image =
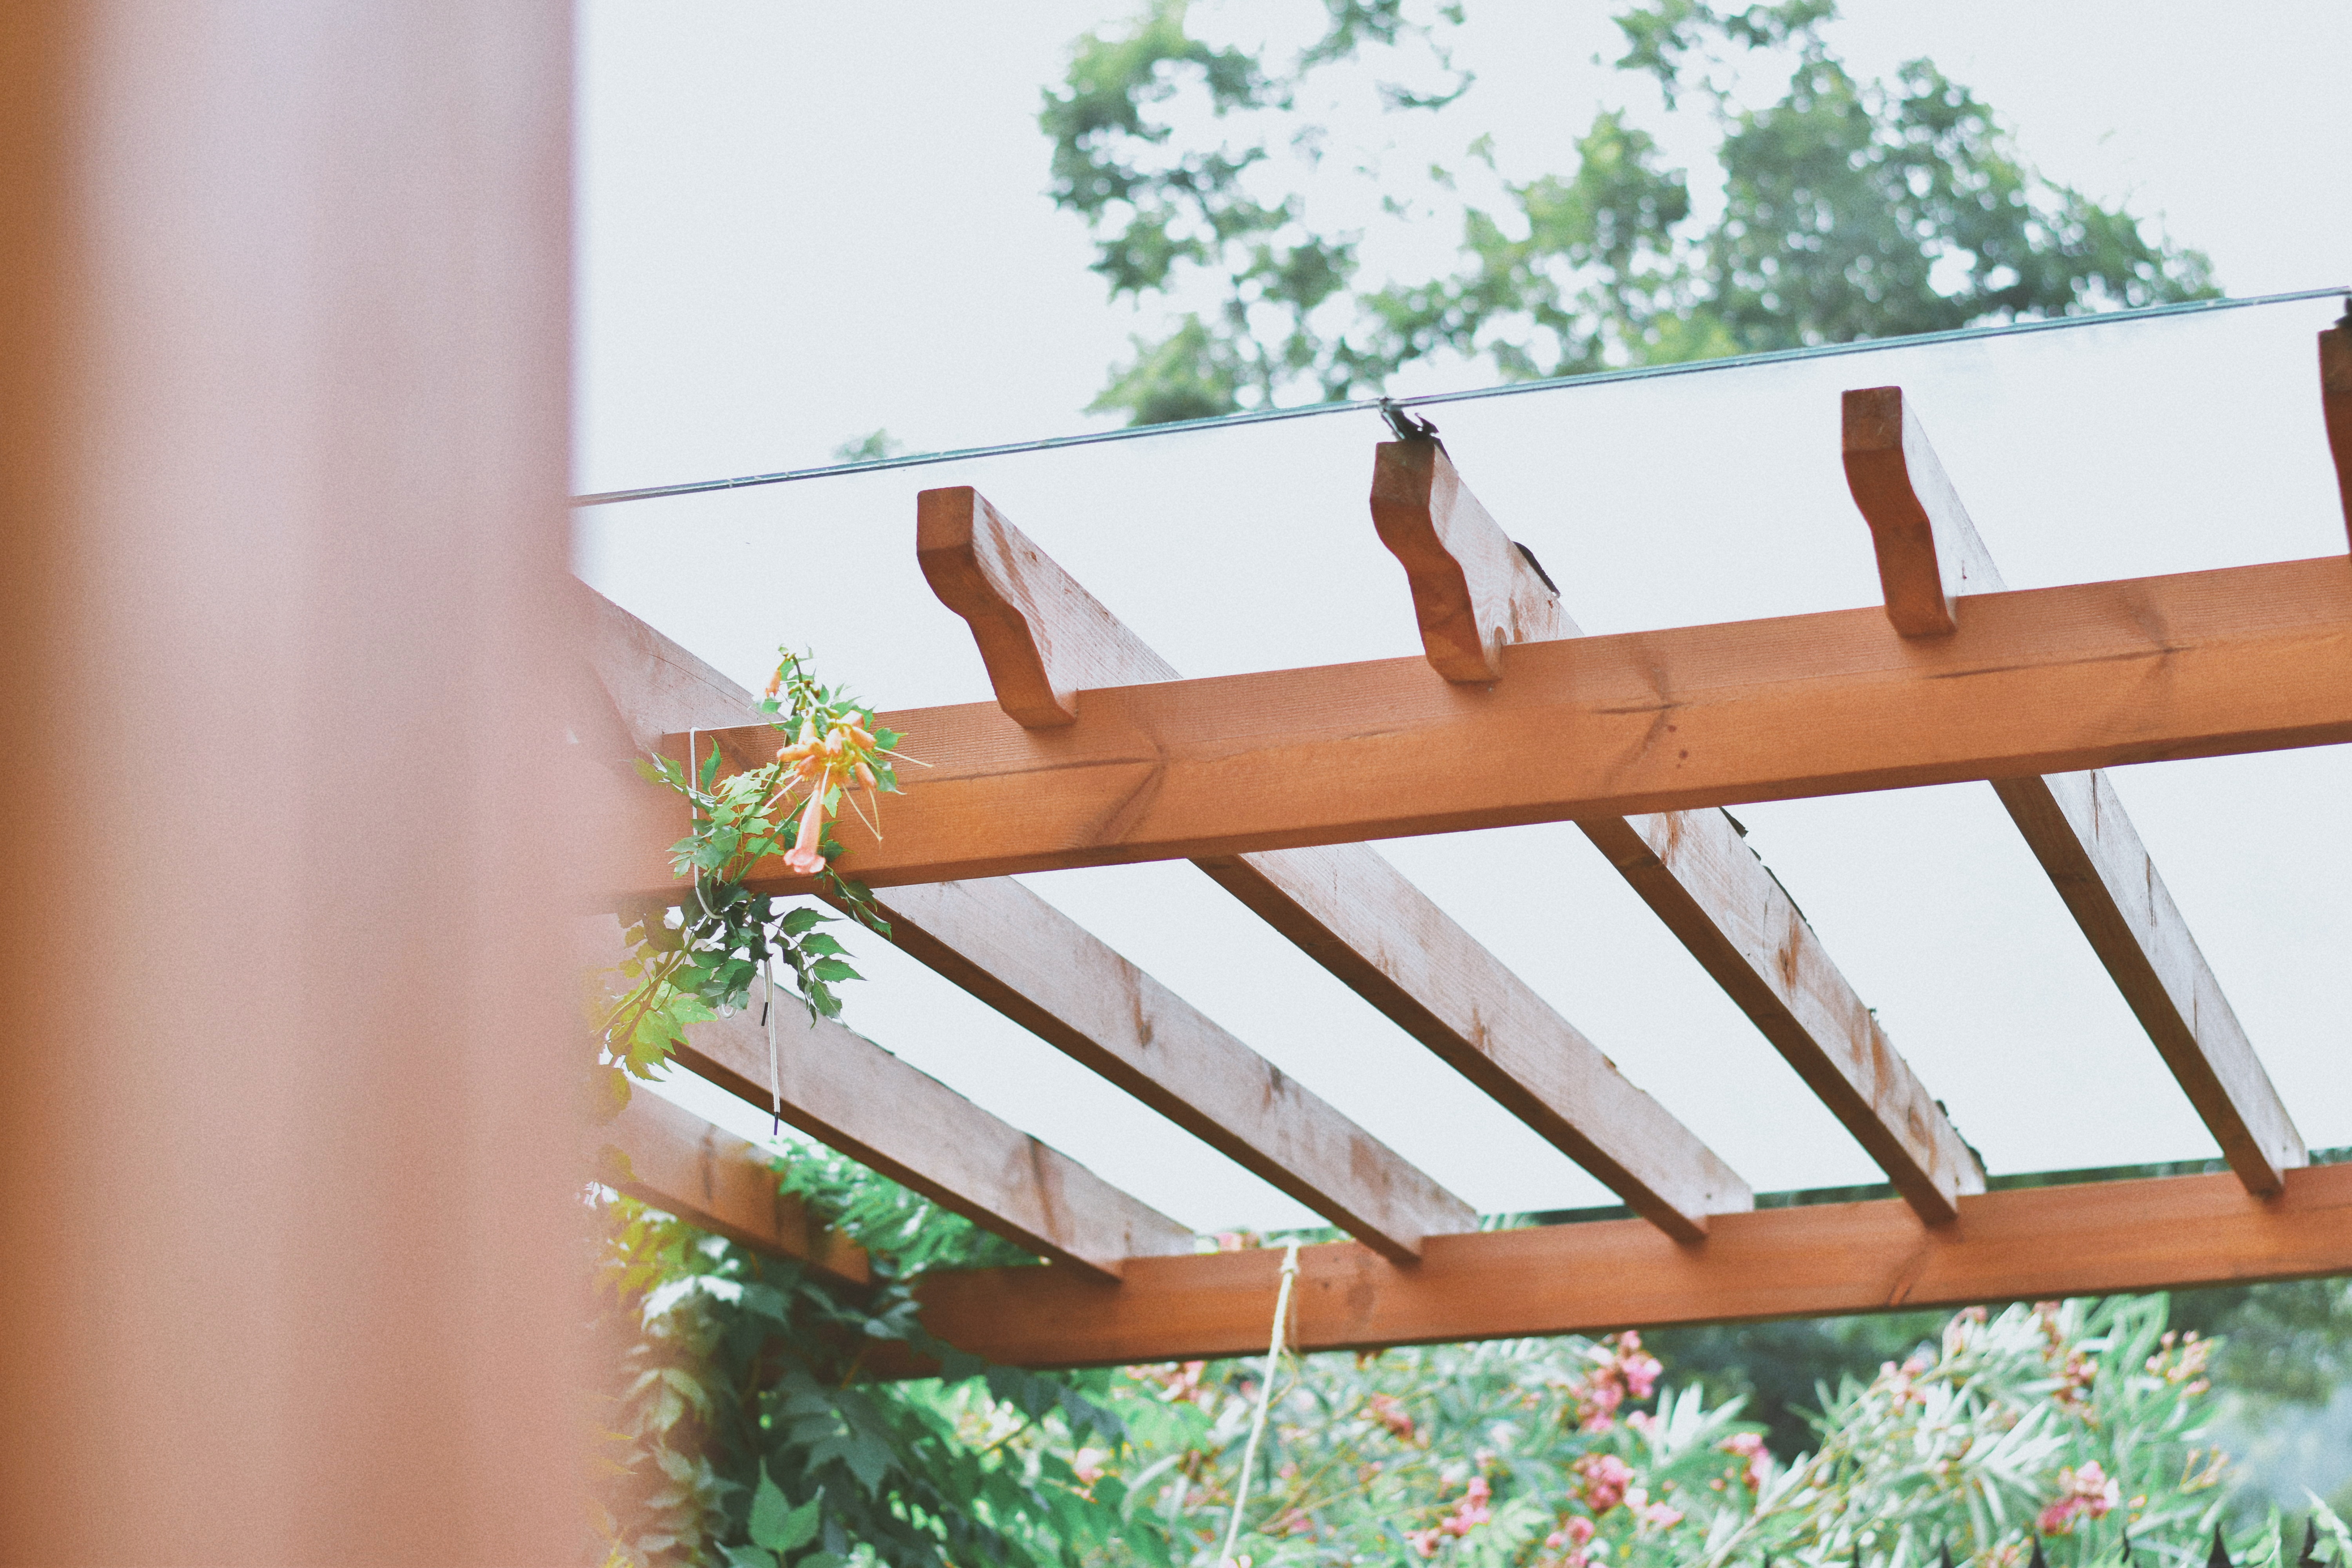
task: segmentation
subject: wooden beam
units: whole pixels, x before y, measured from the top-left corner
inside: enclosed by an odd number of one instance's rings
[[[1034,894],[1009,878],[889,889],[877,895],[893,926],[891,940],[923,963],[1375,1249],[1400,1261],[1419,1256],[1426,1237],[1475,1229],[1476,1211]]]
[[[2318,333],[2324,423],[2347,527],[2352,531],[2352,298],[2347,298],[2346,314],[2335,326]]]
[[[2097,772],[1993,778],[1994,789],[2151,1039],[2249,1191],[2276,1191],[2286,1170],[2306,1163],[2305,1145],[2109,783]],[[1900,388],[1882,387],[1844,394],[1844,452],[1853,491],[1874,534],[1888,594],[1888,617],[1901,630],[1896,587],[1918,605],[1940,596],[2000,593],[2005,585]]]
[[[1981,595],[1951,637],[1902,639],[1879,607],[1517,646],[1509,679],[1484,689],[1444,682],[1418,657],[1088,691],[1079,721],[1057,731],[1025,731],[990,702],[887,713],[929,762],[894,803],[887,842],[849,823],[844,868],[877,887],[1069,867],[1229,855],[1271,848],[1826,795],[2352,741],[2352,560],[2332,558]],[[669,891],[665,837],[610,847],[604,884],[616,900]],[[751,879],[757,890],[805,891],[778,861]],[[754,758],[764,731],[730,741],[739,763]]]
[[[2252,1193],[2277,1191],[2287,1171],[2308,1163],[2305,1142],[2104,773],[2089,772],[1993,781],[1993,787],[2115,982],[2240,1178]]]
[[[1641,1221],[1604,1221],[1435,1238],[1420,1265],[1403,1269],[1351,1243],[1301,1248],[1294,1343],[1307,1352],[1927,1308],[2352,1273],[2352,1164],[2296,1169],[2278,1195],[2253,1197],[2229,1173],[2018,1189],[1964,1196],[1956,1225],[1928,1228],[1899,1200],[1772,1208],[1718,1216],[1704,1247],[1679,1246]],[[1258,1250],[1137,1261],[1115,1290],[1051,1268],[931,1274],[919,1287],[925,1325],[950,1343],[999,1363],[1044,1368],[1235,1356],[1261,1348],[1282,1254]]]
[[[1028,889],[1007,878],[883,890],[877,896],[898,946],[1337,1225],[1393,1257],[1411,1258],[1427,1235],[1475,1228],[1475,1210]],[[677,645],[583,587],[595,626],[593,658],[624,720],[637,734],[657,736],[663,723],[740,724],[760,718],[748,692]],[[1032,563],[1027,578],[1042,594],[1055,594],[1059,569],[1004,523],[999,552]],[[1102,612],[1113,635],[1132,641],[1131,634]],[[964,514],[992,517],[982,501]]]
[[[782,1193],[767,1152],[656,1095],[640,1089],[611,1121],[592,1130],[589,1138],[598,1180],[700,1227],[770,1256],[797,1260],[845,1283],[863,1286],[872,1279],[867,1254],[845,1237],[815,1223],[800,1198]]]
[[[1248,907],[1498,1103],[1592,1173],[1645,1219],[1684,1241],[1702,1237],[1712,1216],[1753,1206],[1749,1184],[1648,1094],[1627,1079],[1602,1052],[1383,858],[1365,846],[1351,845],[1210,858],[1197,863]]]
[[[1625,1079],[1595,1047],[1375,851],[1358,846],[1199,859],[1199,867],[1360,995],[1654,1222],[1685,1240],[1704,1235],[1707,1215],[1750,1205],[1748,1185],[1651,1098]],[[975,627],[996,627],[990,670],[1033,671],[1059,647],[1067,680],[1094,688],[1174,679],[1176,672],[971,488],[925,491],[918,504],[926,573]],[[1018,1006],[1018,996],[1052,991],[1058,976],[1050,968],[1022,975],[1010,1005],[988,990],[961,983],[1047,1038],[1055,1026]],[[963,918],[964,928],[983,945],[1026,919],[1024,891],[991,896],[1008,907],[1001,917]],[[1455,536],[1475,540],[1476,504],[1439,456]],[[998,679],[1000,707],[1022,723],[1026,687]],[[1093,1009],[1111,1026],[1127,1028],[1135,1010],[1123,1003]],[[1009,584],[988,565],[1002,559],[1021,563],[1020,582]],[[1274,1139],[1280,1129],[1252,1116],[1248,1141]],[[1445,1229],[1472,1229],[1475,1220],[1465,1206]],[[1090,940],[1081,931],[1047,945],[1066,950]],[[1249,1163],[1210,1132],[1185,1121],[1202,1136]],[[1039,638],[1025,653],[1012,644]]]
[[[1580,827],[1853,1135],[1929,1224],[1949,1222],[1958,1195],[1983,1190],[1983,1171],[1943,1110],[1896,1051],[1779,883],[1720,811],[1583,818]],[[1512,617],[1480,614],[1479,623],[1499,649],[1529,626],[1556,638],[1580,635],[1545,582],[1463,483],[1448,456],[1434,441],[1384,443],[1376,449],[1373,510],[1383,541],[1406,559],[1426,644],[1432,623],[1458,624],[1479,606],[1510,605]]]
[[[926,1197],[1033,1251],[1101,1279],[1116,1280],[1128,1258],[1191,1250],[1192,1232],[836,1022],[814,1018],[796,1001],[779,993],[772,1037],[761,1024],[759,998],[748,1011],[688,1026],[677,1064],[759,1108],[772,1106],[772,1082],[783,1121]],[[593,951],[612,959],[620,952],[619,926],[608,918],[593,923]]]
[[[1425,654],[1433,668],[1451,681],[1485,684],[1502,678],[1507,646],[1579,635],[1549,584],[1464,485],[1442,445],[1433,438],[1381,443],[1377,448],[1370,508],[1379,537],[1404,567]]]
[[[1926,1223],[1945,1224],[1955,1218],[1959,1197],[1984,1190],[1983,1169],[1939,1105],[1836,966],[1792,900],[1720,810],[1580,819],[1579,826],[1863,1147]]]

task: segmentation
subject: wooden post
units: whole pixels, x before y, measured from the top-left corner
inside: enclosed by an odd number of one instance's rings
[[[1,574],[0,964],[10,1023],[0,1098],[0,1562],[55,1563],[566,1561],[582,1551],[576,1331],[579,1041],[558,913],[577,895],[559,837],[568,799],[551,672],[562,649],[568,426],[571,6],[548,0],[472,7],[53,1],[0,18],[1,502],[10,556]]]

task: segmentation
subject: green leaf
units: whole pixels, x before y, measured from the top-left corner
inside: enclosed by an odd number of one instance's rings
[[[821,1520],[823,1490],[797,1508],[793,1508],[780,1489],[776,1487],[762,1462],[751,1511],[749,1532],[754,1543],[782,1554],[805,1546],[816,1534]]]
[[[809,966],[812,974],[824,981],[832,982],[862,978],[859,973],[847,963],[838,959],[823,957]]]

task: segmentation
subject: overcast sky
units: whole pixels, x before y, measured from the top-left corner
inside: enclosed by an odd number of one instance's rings
[[[1129,11],[1101,0],[1032,0],[995,6],[916,0],[822,5],[789,0],[590,0],[582,30],[580,483],[584,490],[770,470],[823,461],[841,441],[885,426],[918,451],[1061,433],[1094,423],[1081,414],[1141,322],[1106,303],[1083,225],[1045,198],[1047,144],[1034,124],[1041,89],[1060,79],[1071,39]],[[2352,57],[2352,6],[2336,0],[2262,0],[2205,8],[2095,0],[1930,5],[1857,0],[1831,36],[1858,71],[1882,74],[1921,54],[1976,89],[2017,127],[2024,152],[2052,177],[2163,220],[2172,235],[2210,253],[2224,287],[2240,296],[2352,282],[2352,171],[2340,117],[2342,61]],[[1459,57],[1480,79],[1461,109],[1494,132],[1507,168],[1562,168],[1596,108],[1644,102],[1640,82],[1591,62],[1620,48],[1605,6],[1472,0]],[[1316,9],[1311,0],[1255,0],[1245,13]]]
[[[1123,13],[1100,4],[660,5],[590,4],[583,34],[580,488],[596,489],[799,468],[880,426],[920,451],[1069,433],[1140,320],[1105,303],[1078,221],[1051,208],[1035,106],[1076,33]],[[1578,404],[1511,399],[1448,416],[1470,479],[1552,563],[1570,563],[1571,610],[1600,632],[1866,603],[1868,554],[1807,413],[1770,440],[1754,410],[1833,402],[1853,375],[1938,386],[1937,441],[2016,585],[2308,555],[2344,546],[2306,426],[2308,331],[2330,311],[2304,305],[2134,342],[2071,332],[1937,361],[1876,356],[1778,376],[1721,372]],[[1411,652],[1412,624],[1360,514],[1369,431],[1318,419],[1211,449],[1159,437],[1068,455],[600,510],[583,527],[582,570],[621,601],[750,683],[776,641],[803,642],[886,707],[985,696],[962,626],[928,600],[903,542],[917,488],[974,481],[1190,674]],[[1998,1171],[2209,1154],[2211,1147],[1982,787],[1741,809],[1759,845],[1914,1062]],[[1834,39],[1863,72],[1925,53],[2000,108],[2048,174],[2162,219],[2241,295],[2352,279],[2352,209],[2339,131],[2322,118],[2352,42],[2352,6],[2236,6],[2189,30],[2148,28],[2145,6],[1962,6],[1856,5]],[[1871,1167],[1574,833],[1564,827],[1392,845],[1393,857],[1762,1189],[1872,1179]],[[1561,1206],[1603,1194],[1182,866],[1033,878],[1033,885],[1483,1208]],[[2352,878],[2352,840],[2336,812],[2352,756],[2316,752],[2129,771],[2124,795],[2313,1141],[2352,1142],[2341,1069],[2351,926],[2322,892]],[[912,963],[867,944],[848,1020],[887,1046],[1194,1225],[1296,1223],[1297,1206],[1139,1110]],[[1628,86],[1590,58],[1612,43],[1603,11],[1473,4],[1463,46],[1509,168],[1539,169]],[[1772,472],[1772,506],[1650,441],[1709,407]],[[1548,439],[1583,456],[1574,506],[1530,454]],[[1246,584],[1203,569],[1239,552],[1260,568]],[[2249,511],[2242,474],[2280,475]]]

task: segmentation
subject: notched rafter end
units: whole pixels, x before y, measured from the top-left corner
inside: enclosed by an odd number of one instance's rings
[[[1076,722],[1080,689],[1170,680],[1177,674],[1045,552],[970,486],[923,490],[918,497],[917,558],[937,597],[969,623],[1003,710],[1026,729],[1055,728]]]
[[[1404,567],[1424,650],[1433,668],[1450,682],[1484,684],[1502,678],[1504,648],[1510,644],[1576,635],[1549,579],[1524,548],[1514,542],[1468,490],[1441,444],[1427,439],[1384,442],[1377,447],[1370,507],[1379,538]]]
[[[2345,316],[2336,325],[2318,333],[2324,422],[2348,531],[2352,531],[2352,298],[2347,298]]]
[[[923,574],[940,600],[969,623],[1003,711],[1025,728],[1051,728],[1076,722],[1076,684],[1056,680],[1048,646],[1030,619],[1020,566],[1024,553],[1044,560],[1042,554],[971,486],[928,489],[918,495],[918,559]]]
[[[1913,405],[1898,385],[1846,390],[1842,402],[1843,462],[1850,490],[1872,533],[1888,617],[1897,632],[1906,637],[1948,635],[1957,629],[1957,600],[1967,594],[1998,590],[2001,585],[1955,489],[1943,470]]]

